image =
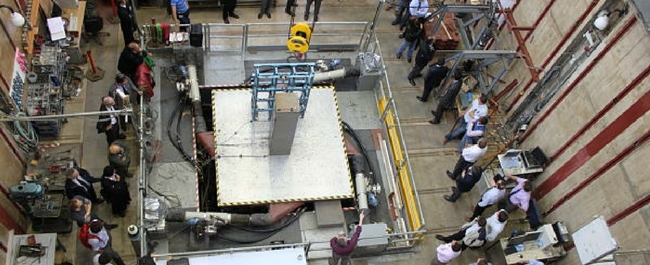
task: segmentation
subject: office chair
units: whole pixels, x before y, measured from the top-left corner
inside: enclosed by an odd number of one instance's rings
[[[104,45],[98,37],[105,36],[109,36],[112,34],[105,32],[100,32],[104,27],[104,19],[97,14],[95,8],[90,8],[86,7],[86,15],[84,18],[84,35],[83,33],[84,40],[88,41],[90,39],[95,40],[100,46]]]

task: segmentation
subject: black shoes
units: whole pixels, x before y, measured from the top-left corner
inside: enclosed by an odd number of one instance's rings
[[[430,125],[431,124],[435,124],[433,125],[438,124],[441,122],[439,121],[438,121],[434,119],[435,120],[429,120]]]
[[[294,15],[295,17],[295,13],[290,10],[285,10],[285,13],[293,17]]]
[[[240,17],[236,14],[235,13],[231,13],[230,15],[229,13],[229,16],[235,19],[239,19]]]
[[[118,227],[118,225],[116,224],[105,224],[104,227],[109,230],[113,229]]]
[[[267,18],[271,19],[271,13],[269,12],[266,13],[267,17]]]
[[[410,63],[412,62],[412,58],[407,58],[407,62]]]
[[[443,236],[439,234],[438,234],[435,236],[436,238],[437,239],[444,242],[448,242],[451,241],[447,239],[449,238]]]
[[[224,24],[230,24],[230,22],[227,18],[225,21],[224,19]]]
[[[119,134],[117,138],[118,139],[126,139],[126,136],[123,134]]]
[[[427,102],[427,100],[420,96],[416,96],[416,99],[422,102]]]
[[[314,19],[315,23],[316,22],[319,20],[318,16],[315,16]]]
[[[304,16],[304,20],[308,21],[309,19],[309,15],[307,14],[305,15]]]
[[[455,176],[454,178],[453,173],[448,170],[447,169],[446,174],[450,179],[455,180]]]
[[[262,13],[259,13],[257,17],[258,19],[262,19],[263,15]]]
[[[396,25],[400,23],[400,21],[396,20],[395,20],[391,22],[391,25]]]
[[[446,200],[453,203],[454,202],[456,201],[449,195],[445,195],[444,198]]]
[[[412,79],[408,79],[409,83],[413,86],[416,86],[416,84],[414,80]]]

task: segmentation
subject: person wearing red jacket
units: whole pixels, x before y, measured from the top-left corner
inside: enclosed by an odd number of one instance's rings
[[[357,225],[355,231],[353,235],[350,239],[347,239],[344,232],[340,232],[337,236],[332,238],[330,241],[330,245],[332,249],[332,257],[330,260],[330,265],[346,265],[350,264],[350,257],[356,246],[362,229],[362,225],[363,221],[365,215],[363,211],[359,214],[359,225]]]

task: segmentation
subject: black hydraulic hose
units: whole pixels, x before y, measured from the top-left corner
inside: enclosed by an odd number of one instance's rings
[[[265,240],[269,238],[277,233],[284,228],[285,228],[292,224],[295,220],[299,219],[299,218],[304,211],[303,209],[290,219],[284,224],[276,228],[256,231],[252,231],[246,230],[241,227],[235,225],[229,224],[228,226],[240,229],[246,231],[256,233],[268,233],[260,238],[245,240],[246,239],[241,239],[225,236],[221,234],[217,233],[217,237],[224,240],[236,243],[243,244],[249,244],[254,243]],[[246,237],[249,238],[251,237]]]
[[[374,171],[374,167],[372,163],[370,161],[367,150],[352,127],[347,123],[343,121],[342,120],[342,124],[345,131],[350,135],[360,148],[365,161],[368,166],[369,170],[369,175],[373,176],[372,177],[373,182],[377,182],[375,178]]]

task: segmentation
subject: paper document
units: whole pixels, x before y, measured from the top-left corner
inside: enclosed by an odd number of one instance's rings
[[[54,41],[66,38],[66,34],[64,26],[64,23],[61,17],[55,17],[53,18],[48,18],[47,21],[48,28],[50,32],[51,36],[51,40]]]

